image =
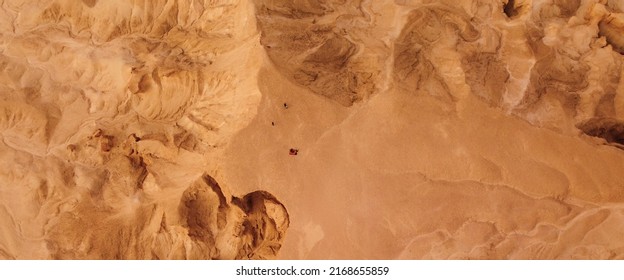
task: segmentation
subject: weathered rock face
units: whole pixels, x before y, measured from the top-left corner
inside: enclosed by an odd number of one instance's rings
[[[262,53],[250,4],[243,1],[130,1],[46,1],[28,4],[21,1],[7,1],[2,4],[0,54],[2,152],[0,253],[5,258],[269,258],[276,255],[288,224],[286,211],[275,198],[266,193],[254,201],[254,212],[230,205],[233,196],[226,190],[221,190],[211,178],[209,189],[194,181],[207,171],[215,174],[216,151],[226,144],[229,138],[252,119],[260,100],[254,69],[259,68]],[[279,226],[257,229],[253,221],[269,219],[264,208],[266,203],[278,205]],[[190,221],[196,217],[207,217],[219,212],[220,220],[207,219],[197,226]],[[222,197],[216,203],[212,198],[216,193]],[[264,248],[257,248],[257,244],[269,244]]]
[[[174,217],[179,216],[179,221],[168,219],[166,209],[157,203],[142,203],[140,194],[135,194],[132,209],[113,208],[103,209],[97,198],[79,202],[72,213],[63,213],[57,217],[57,221],[47,234],[47,247],[54,259],[244,259],[262,259],[273,258],[277,255],[289,224],[288,212],[276,198],[265,192],[255,192],[246,195],[242,198],[232,197],[230,202],[226,199],[219,184],[209,175],[204,175],[185,190],[179,203],[179,210]]]
[[[262,32],[261,42],[270,58],[276,65],[280,72],[294,82],[306,87],[315,93],[324,96],[345,106],[350,106],[355,102],[366,99],[377,90],[380,84],[381,69],[389,54],[378,50],[387,48],[371,31],[377,28],[368,12],[362,8],[362,1],[331,0],[327,1],[283,1],[263,0],[255,1],[259,28]]]
[[[624,67],[624,6],[621,1],[573,0],[397,0],[393,1],[305,0],[82,1],[52,0],[34,2],[7,0],[0,4],[0,247],[0,259],[148,259],[381,258],[624,258],[624,207]]]

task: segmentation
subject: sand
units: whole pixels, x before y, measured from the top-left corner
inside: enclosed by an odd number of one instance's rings
[[[237,0],[219,1],[75,1],[49,0],[33,3],[9,0],[0,3],[0,259],[624,259],[624,232],[624,7],[619,1],[575,0],[368,1],[344,0],[310,1]]]

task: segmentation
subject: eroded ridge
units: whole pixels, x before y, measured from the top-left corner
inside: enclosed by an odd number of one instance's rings
[[[77,201],[77,211],[62,213],[49,229],[51,233],[45,238],[52,257],[58,259],[271,259],[277,256],[289,225],[289,217],[285,207],[271,194],[261,191],[250,193],[241,198],[233,197],[226,199],[220,186],[211,176],[204,174],[183,192],[176,211],[164,204],[156,202],[136,204],[132,209],[102,209],[95,199]]]
[[[179,198],[190,183],[188,178],[197,178],[207,170],[214,170],[218,163],[206,159],[216,156],[233,135],[247,125],[255,115],[261,97],[253,71],[259,67],[261,50],[255,22],[243,20],[254,16],[249,1],[100,1],[77,1],[55,0],[32,3],[4,0],[0,6],[0,152],[3,164],[0,187],[0,255],[4,258],[235,258],[239,253],[223,254],[209,242],[195,242],[196,249],[179,247],[189,236],[184,227],[176,228],[161,238],[150,236],[161,225],[177,224],[180,217],[168,199]]]
[[[262,33],[261,42],[269,56],[281,72],[295,82],[308,88],[315,93],[324,96],[345,106],[350,106],[355,102],[365,99],[377,91],[383,62],[387,54],[376,52],[369,43],[378,39],[371,36],[370,31],[374,29],[371,15],[363,6],[363,1],[285,1],[263,0],[255,1],[258,25]]]
[[[603,4],[590,1],[571,0],[551,1],[512,0],[501,2],[476,1],[471,4],[455,5],[448,1],[429,2],[420,4],[409,1],[396,2],[410,9],[405,16],[405,22],[393,45],[394,64],[393,68],[394,86],[405,92],[434,96],[448,104],[460,103],[469,96],[474,96],[491,106],[521,118],[538,127],[546,127],[568,134],[574,134],[578,126],[592,118],[611,118],[620,120],[624,118],[622,73],[623,65],[621,30],[624,25],[620,5],[611,1]]]

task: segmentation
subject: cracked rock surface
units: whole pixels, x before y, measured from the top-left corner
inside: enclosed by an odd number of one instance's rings
[[[624,259],[624,110],[624,5],[618,0],[319,0],[188,0],[34,1],[3,0],[0,9],[0,259],[578,259]]]

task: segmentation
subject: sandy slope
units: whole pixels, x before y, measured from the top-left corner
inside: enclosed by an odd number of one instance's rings
[[[620,1],[573,0],[373,1],[359,0],[85,1],[46,0],[34,3],[6,0],[0,3],[0,259],[144,259],[281,258],[311,259],[530,258],[624,258],[624,84],[623,79],[624,15]],[[297,155],[289,155],[289,149],[298,149]]]
[[[621,257],[622,209],[618,202],[623,199],[621,172],[624,167],[624,153],[613,147],[593,145],[582,139],[538,128],[486,106],[478,100],[468,100],[465,109],[470,115],[462,116],[446,113],[437,100],[396,93],[377,96],[346,114],[343,109],[291,85],[284,87],[287,82],[278,80],[267,86],[288,94],[266,94],[263,98],[257,118],[235,138],[230,147],[224,170],[226,180],[243,192],[252,191],[258,184],[282,199],[293,218],[281,257],[288,258],[478,258],[598,258]],[[290,145],[301,149],[296,159],[285,152]],[[286,111],[279,107],[281,100],[295,100]],[[301,119],[316,119],[315,123],[300,123]],[[270,121],[276,119],[276,127],[270,127]]]

